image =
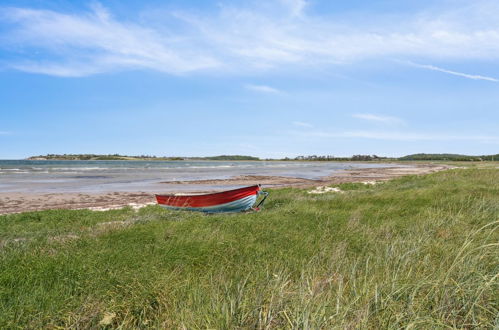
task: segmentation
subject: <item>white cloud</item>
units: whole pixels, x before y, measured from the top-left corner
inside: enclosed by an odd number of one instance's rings
[[[358,138],[380,140],[407,141],[474,141],[478,142],[499,144],[499,136],[452,134],[431,133],[409,132],[404,132],[394,131],[390,132],[372,131],[366,131],[359,130],[355,131],[331,132],[319,131],[293,132],[293,134],[305,137],[332,138]]]
[[[399,123],[403,123],[403,120],[399,118],[390,116],[375,115],[375,114],[362,113],[360,114],[353,114],[352,117],[369,121],[379,122],[391,124]]]
[[[179,11],[165,11],[150,21],[138,14],[135,22],[117,19],[101,5],[95,5],[91,11],[78,14],[26,8],[0,8],[0,19],[3,23],[0,35],[0,46],[10,51],[17,49],[23,51],[11,53],[9,66],[24,71],[63,76],[82,76],[119,70],[149,69],[174,74],[180,74],[203,70],[214,70],[233,73],[252,72],[287,66],[329,65],[376,58],[409,58],[449,60],[499,60],[499,4],[493,1],[479,0],[441,10],[386,17],[378,15],[370,19],[343,18],[313,15],[304,10],[309,4],[303,0],[274,0],[264,4],[258,3],[252,7],[236,7],[232,5],[221,5],[218,13],[205,15]],[[424,68],[473,79],[497,81],[490,77],[465,74],[424,64]],[[26,56],[34,51],[42,51],[43,56]]]
[[[80,15],[73,15],[44,10],[13,8],[3,10],[3,18],[15,24],[16,28],[7,35],[2,35],[2,41],[6,44],[15,44],[20,47],[26,47],[43,48],[55,56],[53,60],[42,61],[34,59],[23,59],[10,65],[15,68],[23,71],[47,74],[58,76],[83,76],[122,69],[151,69],[176,74],[219,66],[218,61],[206,55],[193,53],[189,45],[185,46],[185,41],[141,25],[116,21],[102,6],[98,5],[93,8],[93,12]]]
[[[313,125],[309,123],[305,122],[296,121],[292,123],[294,125],[300,127],[309,128],[313,128]]]
[[[479,75],[462,73],[461,72],[453,71],[445,69],[435,66],[431,65],[419,64],[411,62],[408,63],[411,65],[417,67],[434,71],[436,71],[466,78],[474,80],[482,80],[494,82],[499,82],[499,79],[498,79],[491,77]]]
[[[281,92],[277,89],[269,86],[263,85],[254,85],[248,84],[250,85],[245,85],[245,88],[249,90],[258,92],[267,93],[272,93],[274,94],[279,93]]]

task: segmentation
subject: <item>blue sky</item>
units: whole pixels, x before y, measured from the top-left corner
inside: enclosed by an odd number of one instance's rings
[[[498,1],[424,0],[326,1],[322,0],[216,1],[127,1],[3,0],[0,7],[0,158],[5,159],[50,153],[107,153],[193,156],[197,155],[248,154],[263,157],[278,157],[316,154],[344,156],[362,154],[397,156],[419,152],[436,153],[490,154],[499,152],[499,7]]]

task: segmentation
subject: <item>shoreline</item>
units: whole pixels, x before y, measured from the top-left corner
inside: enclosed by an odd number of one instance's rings
[[[233,177],[226,179],[179,181],[165,181],[160,183],[171,185],[180,185],[192,187],[188,192],[211,192],[215,191],[199,188],[208,185],[214,185],[218,187],[229,186],[260,184],[265,188],[283,188],[287,187],[308,188],[353,182],[374,182],[385,181],[407,175],[422,175],[454,168],[453,166],[437,164],[412,164],[412,167],[397,167],[352,169],[335,172],[334,175],[324,177],[316,180],[290,177],[274,176],[258,176],[250,175]],[[90,193],[58,193],[0,192],[0,215],[36,211],[56,209],[88,209],[96,211],[103,211],[111,209],[117,209],[129,206],[135,209],[149,205],[155,204],[155,193],[161,194],[161,190],[156,192],[114,192]],[[182,190],[183,194],[188,191]]]

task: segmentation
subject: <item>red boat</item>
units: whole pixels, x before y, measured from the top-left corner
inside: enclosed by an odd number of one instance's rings
[[[252,209],[257,210],[263,203],[268,195],[268,193],[261,190],[260,184],[247,187],[231,190],[215,193],[191,195],[167,194],[169,195],[156,195],[157,202],[161,206],[170,209],[196,211],[208,213],[240,212]],[[262,200],[254,207],[259,195],[264,195]]]

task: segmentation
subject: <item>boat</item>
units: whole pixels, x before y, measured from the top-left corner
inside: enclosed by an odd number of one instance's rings
[[[221,192],[204,194],[192,194],[188,195],[176,194],[156,195],[157,203],[161,206],[168,209],[179,210],[195,211],[207,213],[217,213],[240,212],[251,210],[258,211],[260,206],[263,204],[269,193],[261,190],[261,185],[250,186]],[[259,196],[263,196],[258,205],[254,206]]]

